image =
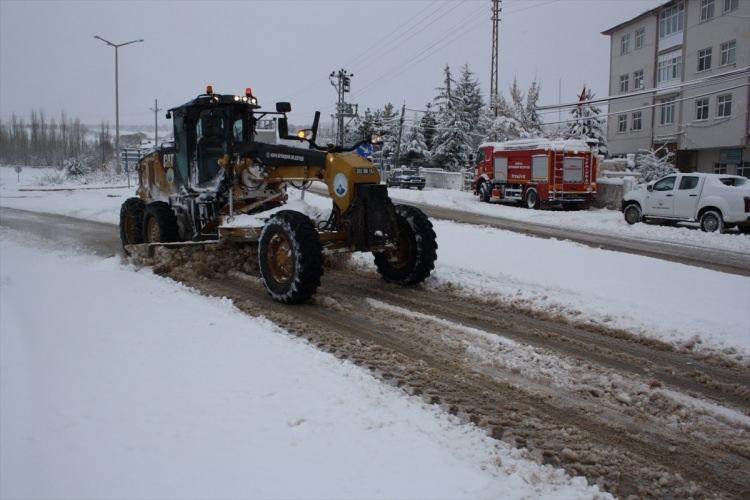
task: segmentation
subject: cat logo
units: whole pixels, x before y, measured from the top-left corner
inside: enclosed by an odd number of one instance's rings
[[[346,195],[348,188],[348,180],[345,174],[339,172],[334,178],[334,191],[338,197],[343,197]]]

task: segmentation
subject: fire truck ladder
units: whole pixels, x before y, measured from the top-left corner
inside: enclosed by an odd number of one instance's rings
[[[551,182],[551,188],[549,192],[549,199],[554,200],[558,198],[562,198],[563,185],[564,179],[564,148],[555,148],[553,155],[553,172]]]

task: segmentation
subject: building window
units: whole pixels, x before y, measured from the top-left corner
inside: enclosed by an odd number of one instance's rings
[[[700,20],[705,21],[711,19],[714,15],[714,0],[701,0],[701,11]]]
[[[627,33],[621,37],[621,55],[623,55],[629,53],[630,49],[630,33]]]
[[[723,0],[723,12],[727,12],[738,9],[738,0]]]
[[[704,99],[699,99],[695,101],[696,111],[696,115],[695,119],[699,121],[703,120],[707,120],[709,117],[709,98],[702,98]]]
[[[736,41],[732,40],[721,44],[721,65],[735,64],[736,60]]]
[[[626,75],[621,75],[620,78],[620,93],[627,93],[629,89],[629,77],[626,73]]]
[[[622,115],[618,115],[618,133],[623,133],[627,131],[627,115],[623,114]]]
[[[727,164],[725,163],[721,163],[717,162],[715,163],[714,164],[714,174],[727,174]]]
[[[711,68],[712,51],[711,47],[698,51],[698,65],[697,70],[698,72],[705,71]]]
[[[643,89],[644,87],[644,83],[643,70],[640,70],[633,73],[633,86],[634,90]]]
[[[669,98],[661,99],[660,102],[660,125],[669,125],[674,124],[675,112],[675,100],[674,96]]]
[[[737,167],[737,175],[742,176],[749,178],[750,178],[750,162],[743,162],[742,165]]]
[[[682,58],[680,49],[660,56],[657,67],[657,82],[659,83],[671,80],[681,78],[681,62]]]
[[[639,112],[634,112],[632,115],[632,128],[630,128],[634,131],[638,131],[642,130],[642,112],[638,111]]]
[[[645,28],[641,28],[635,31],[635,42],[634,40],[635,48],[636,50],[640,49],[644,46],[645,40]]]
[[[661,39],[679,32],[683,32],[684,20],[684,5],[682,1],[680,1],[668,7],[666,7],[661,10],[659,22],[659,35]]]
[[[731,116],[732,108],[732,94],[723,95],[717,96],[717,117],[726,117]]]

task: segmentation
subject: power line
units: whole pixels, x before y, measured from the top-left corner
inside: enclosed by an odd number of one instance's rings
[[[627,99],[638,96],[652,94],[656,92],[666,92],[698,85],[705,82],[709,84],[716,83],[722,83],[727,80],[731,80],[743,78],[750,74],[750,66],[748,66],[717,75],[713,75],[676,84],[662,87],[643,90],[615,96],[609,96],[602,98],[585,101],[579,101],[555,105],[548,105],[536,107],[537,111],[554,110],[560,108],[575,107],[587,104],[598,104],[623,99]]]
[[[744,83],[742,84],[701,94],[671,100],[670,103],[682,102],[687,100],[691,100],[740,88],[750,86],[750,83]],[[665,105],[664,103],[655,103],[652,104],[603,114],[595,115],[586,118],[608,117],[611,116],[626,114],[631,112],[659,107]],[[542,125],[552,125],[560,123],[569,123],[583,120],[583,118],[575,118],[573,119],[564,120],[557,122],[548,122]]]

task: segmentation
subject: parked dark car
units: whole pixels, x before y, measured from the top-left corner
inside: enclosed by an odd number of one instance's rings
[[[419,190],[422,190],[425,186],[426,181],[424,177],[419,175],[417,170],[409,169],[398,169],[393,171],[386,181],[388,187],[396,186],[402,188],[410,188],[415,187]]]

